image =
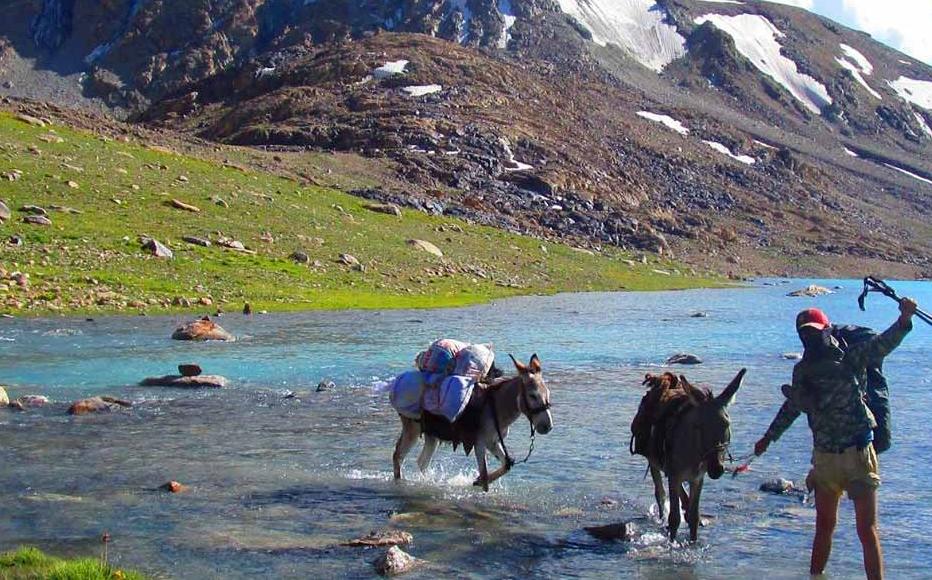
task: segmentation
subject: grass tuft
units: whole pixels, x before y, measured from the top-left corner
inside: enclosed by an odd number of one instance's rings
[[[7,580],[144,580],[144,576],[136,572],[123,570],[102,564],[99,560],[91,558],[63,559],[50,556],[34,547],[22,547],[16,551],[0,554],[0,579]]]

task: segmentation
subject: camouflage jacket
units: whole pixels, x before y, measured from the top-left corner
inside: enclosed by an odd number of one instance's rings
[[[864,380],[866,366],[873,361],[879,361],[898,346],[912,327],[911,323],[902,324],[898,321],[883,333],[867,341],[854,345],[845,354],[838,348],[836,356],[806,357],[794,366],[792,384],[787,390],[787,398],[764,436],[770,441],[776,441],[803,411],[806,415],[813,435],[814,448],[818,451],[837,453],[855,444],[858,439],[876,427],[876,420],[866,405]]]

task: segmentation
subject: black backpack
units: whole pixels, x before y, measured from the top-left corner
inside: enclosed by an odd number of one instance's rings
[[[867,379],[865,387],[867,398],[866,403],[876,419],[877,425],[873,432],[874,436],[873,444],[877,453],[881,453],[889,449],[892,443],[891,420],[891,413],[889,401],[889,390],[887,381],[882,371],[882,361],[877,361],[876,366],[867,366]],[[851,346],[869,340],[878,334],[870,328],[849,325],[847,326],[832,326],[832,335],[838,341],[841,348],[846,351]]]

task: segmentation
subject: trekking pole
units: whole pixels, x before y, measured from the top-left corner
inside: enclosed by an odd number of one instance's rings
[[[866,311],[865,300],[870,291],[880,293],[898,302],[902,302],[902,298],[898,296],[894,289],[882,280],[871,276],[864,277],[864,285],[863,290],[858,299],[859,306],[862,311]],[[932,325],[932,315],[926,312],[921,309],[917,308],[914,315],[928,324]]]

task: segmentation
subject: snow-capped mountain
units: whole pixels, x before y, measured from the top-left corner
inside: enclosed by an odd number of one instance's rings
[[[0,74],[6,81],[2,93],[110,109],[117,114],[217,141],[253,145],[343,150],[392,161],[410,189],[359,193],[421,204],[426,191],[448,191],[446,207],[504,227],[532,229],[604,243],[673,252],[729,270],[751,257],[762,271],[773,271],[781,251],[807,260],[868,258],[927,271],[932,248],[928,227],[932,213],[932,69],[835,22],[789,6],[751,0],[83,0],[44,0],[15,4],[0,25]]]

